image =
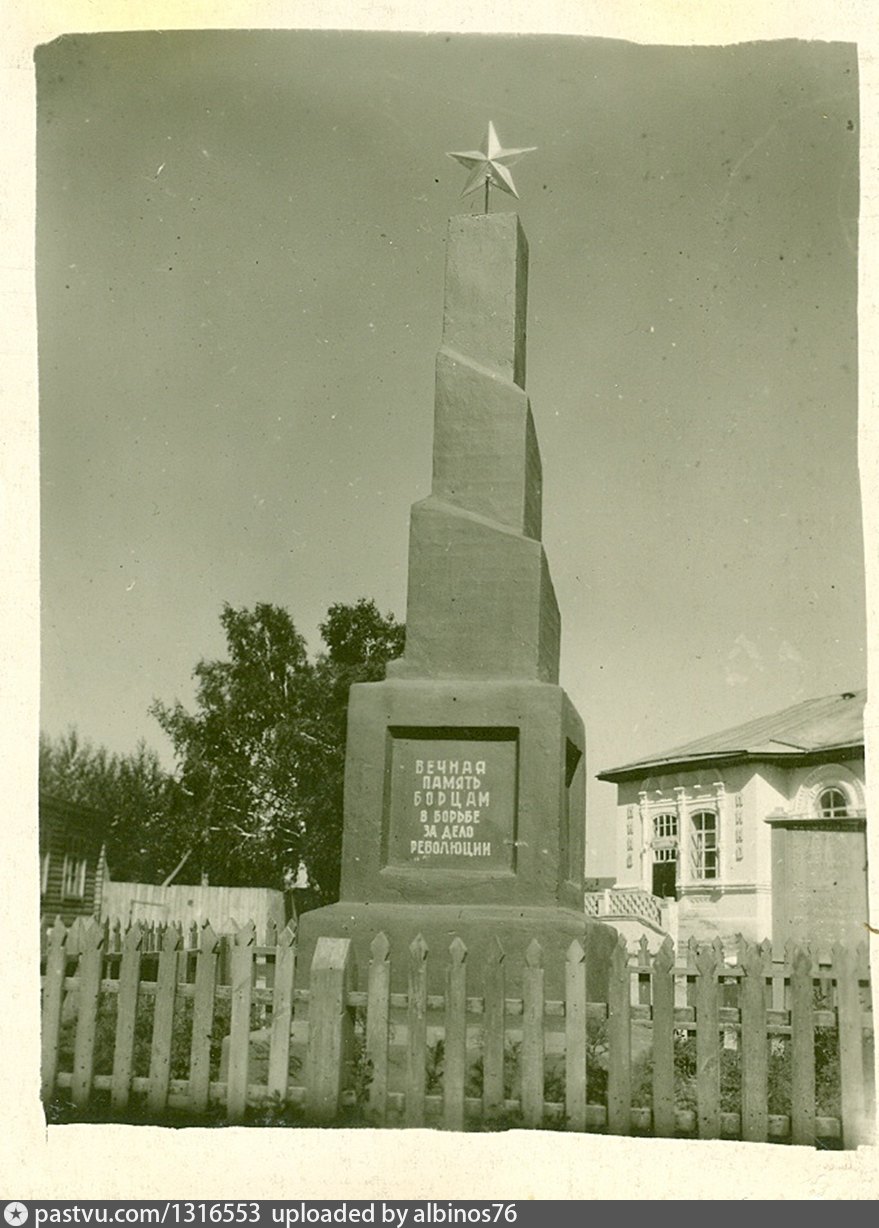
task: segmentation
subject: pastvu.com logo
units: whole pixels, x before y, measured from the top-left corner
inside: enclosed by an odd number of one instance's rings
[[[13,1228],[17,1228],[28,1220],[28,1209],[21,1201],[10,1201],[4,1206],[3,1213],[5,1222]]]

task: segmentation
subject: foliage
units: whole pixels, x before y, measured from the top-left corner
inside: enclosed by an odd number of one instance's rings
[[[180,820],[186,808],[186,799],[175,780],[161,768],[157,753],[141,742],[133,754],[116,755],[81,738],[74,728],[55,740],[41,733],[39,747],[39,790],[61,800],[79,804],[94,810],[98,821],[106,825],[106,851],[112,876],[118,880],[161,881],[171,873],[186,850]]]
[[[170,1079],[189,1079],[193,1008],[193,998],[187,997],[175,1000],[170,1058]],[[95,1038],[94,1074],[107,1075],[112,1073],[115,1039],[117,996],[103,993],[99,999]],[[135,1022],[132,1072],[135,1077],[146,1077],[149,1071],[153,1024],[154,998],[146,997],[139,1002]],[[219,1076],[222,1042],[230,1031],[231,1003],[230,998],[218,998],[215,1003],[210,1040],[210,1078],[215,1081]],[[59,1041],[59,1070],[72,1069],[76,1022],[76,1009],[69,1011],[61,1029]]]
[[[174,744],[181,786],[190,801],[188,835],[194,869],[228,885],[290,886],[301,867],[322,903],[337,898],[341,855],[342,794],[348,691],[352,682],[381,680],[387,662],[402,651],[405,630],[389,615],[382,617],[373,602],[362,599],[352,606],[335,604],[319,628],[327,649],[310,662],[304,641],[285,609],[262,603],[249,610],[225,606],[220,618],[227,639],[228,659],[199,662],[193,673],[197,681],[196,711],[189,714],[179,702],[169,706],[157,701],[150,709]]]

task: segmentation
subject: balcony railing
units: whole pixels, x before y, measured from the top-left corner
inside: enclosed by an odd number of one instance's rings
[[[586,893],[584,899],[586,915],[593,917],[630,917],[646,921],[658,927],[661,925],[661,904],[658,898],[639,887],[614,887],[603,891]]]

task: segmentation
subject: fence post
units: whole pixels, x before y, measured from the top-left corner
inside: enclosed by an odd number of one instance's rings
[[[405,1123],[410,1126],[422,1126],[424,1119],[426,1075],[427,951],[427,946],[422,935],[418,934],[409,947],[408,1009],[407,1014],[407,1072],[405,1102]]]
[[[862,1019],[862,1009],[860,997],[857,951],[853,952],[839,942],[833,946],[833,962],[837,991],[837,1016],[841,1093],[842,1138],[845,1148],[855,1147],[869,1140],[870,1132],[866,1114]]]
[[[446,977],[446,997],[443,1098],[444,1104],[444,1127],[449,1130],[464,1130],[464,1106],[466,1067],[466,970],[467,949],[460,937],[456,936],[449,947],[450,960]]]
[[[310,974],[307,1067],[308,1106],[311,1115],[318,1121],[329,1122],[337,1116],[340,1107],[346,1063],[353,1040],[353,1021],[346,1001],[353,968],[353,963],[350,939],[321,937],[317,941]]]
[[[653,1067],[652,1087],[653,1093],[653,1133],[659,1137],[674,1137],[676,1128],[674,1080],[674,950],[671,940],[666,938],[653,958],[651,977]]]
[[[79,983],[78,998],[78,1012],[76,1026],[71,1094],[74,1105],[81,1108],[88,1103],[92,1087],[95,1041],[104,947],[104,928],[98,921],[91,921],[83,926],[81,933],[80,953],[77,974]]]
[[[545,1047],[544,1040],[544,973],[542,948],[536,938],[530,942],[525,954],[525,966],[523,970],[523,1023],[521,1089],[522,1110],[525,1127],[532,1128],[540,1126],[543,1120]]]
[[[741,1135],[744,1141],[766,1141],[768,1129],[768,1044],[766,1010],[766,989],[767,955],[762,946],[741,940],[739,957],[743,972],[740,993],[741,1034],[740,1038],[741,1068]]]
[[[272,995],[272,1012],[267,1087],[269,1097],[276,1098],[282,1104],[286,1101],[289,1077],[290,1045],[293,1014],[293,993],[296,957],[296,923],[288,924],[279,935],[275,926],[270,921],[269,926],[275,935],[275,957]]]
[[[630,1022],[630,977],[626,939],[620,934],[611,957],[608,987],[608,1045],[607,1127],[610,1134],[629,1135],[631,1128],[631,1045]]]
[[[576,938],[569,946],[566,957],[565,1030],[565,1108],[567,1129],[575,1131],[584,1131],[586,1126],[587,1084],[587,1061],[586,978],[585,955],[583,946]]]
[[[255,925],[251,920],[235,933],[231,953],[231,979],[232,989],[229,1046],[229,1061],[227,1077],[227,1121],[242,1120],[246,1107],[249,1074],[251,1011],[253,984],[253,962],[256,937]]]
[[[67,958],[66,949],[67,930],[59,916],[50,931],[43,991],[41,1045],[41,1095],[44,1103],[48,1103],[54,1094],[57,1071],[61,1018],[64,995],[64,984]]]
[[[178,968],[178,953],[182,938],[177,926],[169,925],[164,930],[159,958],[156,987],[149,1074],[148,1107],[151,1112],[159,1112],[165,1109],[169,1090],[176,984]]]
[[[138,992],[140,976],[142,932],[141,925],[135,921],[127,930],[122,941],[122,954],[118,977],[117,1008],[111,1093],[111,1104],[114,1109],[124,1109],[128,1105],[132,1077]]]
[[[815,1140],[816,1092],[814,1038],[814,1015],[812,961],[808,950],[798,947],[790,952],[791,1022],[791,1141],[795,1144],[814,1145]]]
[[[493,1121],[505,1108],[504,1070],[505,1050],[505,953],[496,935],[490,945],[486,956],[485,967],[483,1044],[483,1113],[486,1121]]]
[[[368,1102],[370,1115],[379,1123],[383,1123],[387,1114],[388,1061],[390,1022],[390,944],[386,935],[380,931],[370,945],[371,956],[369,969],[366,1026],[366,1054],[371,1070]]]
[[[697,977],[695,990],[696,1006],[696,1056],[697,1074],[696,1079],[698,1134],[700,1138],[714,1139],[720,1137],[720,1065],[718,985],[717,976],[718,952],[713,946],[705,945],[696,954]]]

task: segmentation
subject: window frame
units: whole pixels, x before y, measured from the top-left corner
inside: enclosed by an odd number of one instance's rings
[[[61,894],[63,899],[81,900],[85,899],[86,889],[87,867],[88,863],[87,858],[83,853],[77,850],[71,850],[65,853],[62,870],[61,885]]]
[[[653,815],[653,840],[656,847],[666,846],[673,840],[677,843],[679,831],[678,816],[676,812],[666,810]]]
[[[845,790],[837,783],[822,786],[816,793],[815,806],[818,817],[822,819],[841,819],[851,817],[851,807],[850,800]],[[842,805],[841,810],[834,803],[825,807],[824,800],[830,795],[835,795],[841,799]]]
[[[691,868],[694,881],[701,882],[716,882],[720,880],[720,848],[719,815],[717,810],[703,808],[689,814],[691,849]]]

